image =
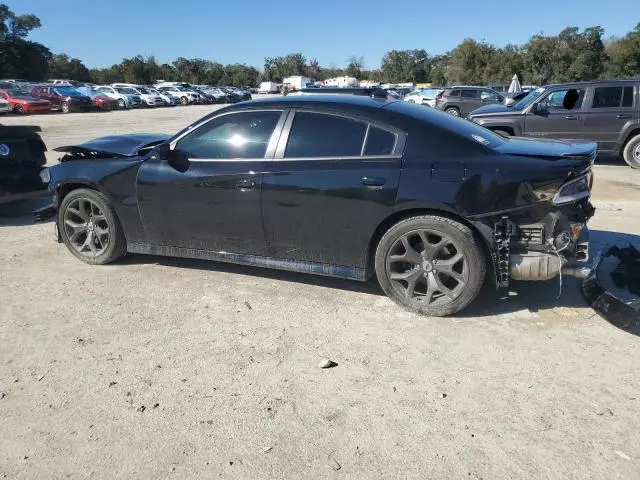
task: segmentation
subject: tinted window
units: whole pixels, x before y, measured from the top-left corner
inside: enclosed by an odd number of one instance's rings
[[[625,101],[631,102],[628,106],[632,106],[633,91],[633,87],[614,86],[616,87],[598,87],[594,89],[593,108],[619,108],[623,103],[623,96],[626,96]],[[628,88],[630,91],[628,95],[623,95]]]
[[[185,152],[192,158],[222,159],[260,158],[264,157],[269,140],[281,115],[281,112],[242,112],[219,117],[202,126],[178,141],[176,148]]]
[[[500,101],[500,97],[499,96],[496,92],[489,90],[483,90],[481,93],[481,99],[486,100],[496,101],[496,102]]]
[[[450,94],[447,95],[457,97],[460,95],[460,91],[458,90],[454,90],[448,93]]]
[[[552,92],[549,96],[542,100],[542,104],[548,109],[552,110],[561,109],[565,109],[563,104],[565,96],[569,90],[565,89],[566,90],[559,90]],[[577,101],[573,109],[577,109],[581,108],[584,96],[585,90],[583,89],[577,89],[579,96]]]
[[[478,98],[478,91],[476,90],[462,90],[461,95],[462,98]]]
[[[623,92],[622,107],[632,107],[633,105],[634,88],[631,86],[625,86]]]
[[[365,155],[390,155],[393,151],[396,139],[396,135],[392,133],[376,127],[371,126],[367,137],[367,141],[365,149]]]
[[[360,156],[366,130],[366,123],[334,115],[321,114],[304,112],[297,112],[294,118],[285,153],[285,157],[327,157]]]

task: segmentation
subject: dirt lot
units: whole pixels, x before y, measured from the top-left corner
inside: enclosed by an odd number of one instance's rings
[[[640,479],[640,329],[636,324],[620,330],[598,316],[584,303],[575,281],[566,281],[562,298],[556,299],[559,283],[521,284],[499,296],[489,287],[465,314],[453,319],[428,319],[405,312],[384,297],[374,282],[365,284],[214,263],[136,256],[106,268],[83,265],[53,240],[52,224],[34,225],[18,212],[0,221],[0,478],[219,478],[622,479]],[[173,132],[210,111],[213,107],[179,107],[161,110],[3,118],[6,124],[40,124],[49,148],[106,134],[145,131]],[[593,244],[630,241],[640,243],[640,174],[615,159],[597,165],[594,198],[598,211],[592,222]],[[326,370],[317,367],[323,356],[335,360],[339,366]]]

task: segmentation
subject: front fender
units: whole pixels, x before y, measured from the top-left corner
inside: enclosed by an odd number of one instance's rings
[[[523,127],[520,122],[513,120],[498,119],[488,118],[478,118],[473,121],[479,125],[491,130],[510,130],[514,132],[514,136],[522,136],[524,132]]]

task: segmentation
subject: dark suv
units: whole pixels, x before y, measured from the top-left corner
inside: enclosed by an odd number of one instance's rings
[[[477,109],[468,116],[470,120],[505,136],[522,136],[581,139],[598,141],[598,153],[605,155],[621,155],[632,168],[640,168],[640,80],[612,80],[550,85],[538,88],[510,108],[499,105],[488,106]],[[572,95],[576,100],[570,103],[565,100]]]
[[[444,111],[455,116],[460,116],[465,117],[471,112],[480,107],[491,104],[502,104],[504,100],[503,96],[497,92],[489,88],[483,87],[454,87],[450,88],[446,88],[441,94],[436,97],[436,108]]]

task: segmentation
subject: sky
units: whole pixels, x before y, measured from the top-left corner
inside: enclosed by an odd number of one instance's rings
[[[431,56],[449,51],[467,37],[501,46],[511,43],[521,44],[537,33],[556,34],[567,26],[585,27],[599,25],[605,29],[605,37],[627,34],[639,21],[637,0],[537,0],[533,2],[462,0],[451,2],[400,2],[373,0],[296,0],[241,0],[145,0],[0,0],[17,14],[33,13],[41,19],[42,27],[31,34],[29,39],[45,44],[54,53],[64,53],[82,60],[89,68],[110,66],[136,54],[154,55],[160,63],[169,62],[180,56],[191,58],[199,57],[224,63],[245,63],[262,69],[265,57],[301,52],[309,59],[316,58],[322,66],[344,67],[351,56],[364,57],[366,68],[378,68],[384,54],[393,49],[424,48]],[[524,6],[511,7],[515,3]]]

